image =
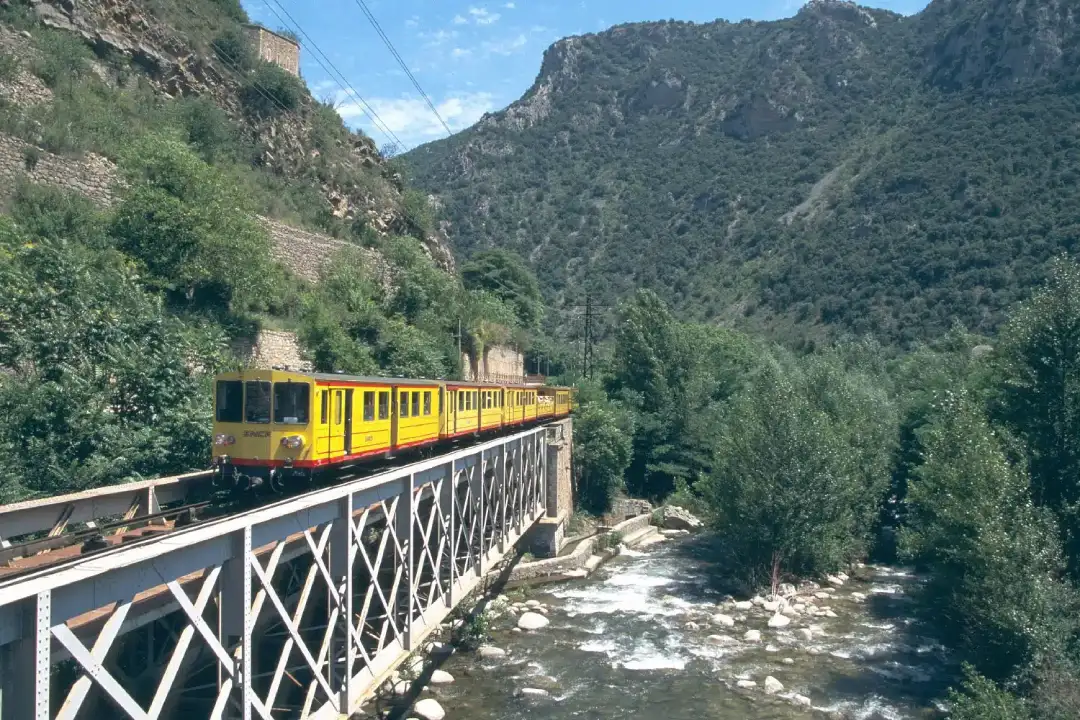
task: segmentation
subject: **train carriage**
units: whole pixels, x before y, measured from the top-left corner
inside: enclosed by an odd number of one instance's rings
[[[238,489],[249,489],[265,485],[278,492],[290,478],[310,479],[319,469],[342,467],[376,457],[391,457],[395,452],[432,446],[462,436],[475,436],[568,414],[573,408],[573,394],[570,388],[406,379],[295,372],[276,370],[248,370],[218,375],[215,385],[214,464]]]

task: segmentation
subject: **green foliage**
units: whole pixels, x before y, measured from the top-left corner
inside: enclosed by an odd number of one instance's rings
[[[0,306],[0,365],[14,371],[0,382],[0,484],[8,501],[26,495],[47,495],[85,489],[143,476],[204,466],[209,439],[209,383],[206,374],[222,366],[224,338],[212,329],[189,328],[165,313],[159,301],[140,287],[139,278],[125,258],[111,249],[96,250],[75,241],[28,234],[0,217]]]
[[[404,195],[403,202],[403,212],[414,235],[421,239],[435,231],[435,214],[434,210],[425,194],[415,189],[407,189]]]
[[[978,674],[970,664],[964,664],[965,678],[961,692],[951,691],[949,699],[950,711],[949,717],[953,720],[1035,720],[1025,702],[999,687],[992,681]]]
[[[269,259],[269,240],[264,229],[245,211],[248,202],[218,171],[207,165],[184,144],[169,136],[150,136],[131,145],[121,162],[132,188],[116,212],[111,228],[120,248],[140,261],[159,286],[179,301],[196,308],[225,308],[237,312],[259,307],[270,291],[275,273]]]
[[[10,80],[15,78],[21,67],[19,60],[15,55],[5,52],[0,52],[0,80]]]
[[[1028,670],[1061,656],[1076,626],[1076,593],[1059,579],[1064,567],[1059,537],[1052,516],[1032,503],[1027,474],[1008,459],[1009,444],[990,429],[978,405],[964,394],[949,394],[924,435],[925,458],[908,487],[910,514],[900,537],[903,555],[932,571],[923,599],[928,618],[938,626],[944,638],[983,675],[1001,681],[1021,670]]]
[[[579,412],[575,418],[574,439],[574,452],[577,490],[575,494],[581,507],[591,514],[600,515],[610,510],[612,500],[615,493],[624,488],[624,474],[631,460],[633,429],[631,417],[610,403],[591,402],[579,404]]]
[[[214,38],[213,47],[218,56],[236,71],[242,72],[254,69],[257,58],[251,42],[241,26],[235,25],[228,25]]]
[[[1000,350],[1001,393],[997,403],[998,413],[1004,422],[1023,439],[1030,465],[1034,496],[1037,504],[1052,508],[1057,514],[1066,538],[1068,555],[1074,575],[1080,576],[1080,400],[1080,264],[1062,258],[1055,261],[1049,283],[1015,312],[1002,335]]]
[[[209,98],[197,97],[177,99],[177,115],[187,135],[187,142],[195,148],[203,159],[208,163],[227,161],[237,158],[242,154],[243,144],[237,128],[226,113]]]
[[[830,571],[865,552],[874,519],[888,480],[891,409],[869,377],[852,367],[844,377],[837,356],[817,358],[805,368],[785,367],[776,360],[766,360],[761,370],[730,404],[714,448],[715,470],[701,488],[726,554],[725,560],[734,575],[749,587],[776,580],[787,574],[800,575]]]
[[[300,79],[275,64],[258,60],[254,69],[241,88],[240,99],[247,111],[255,116],[274,116],[297,109],[308,94]]]
[[[103,249],[111,245],[111,240],[106,236],[107,218],[89,199],[77,194],[64,192],[50,186],[28,183],[17,185],[12,202],[11,217],[26,235],[60,241],[73,241],[92,248]]]
[[[89,64],[93,56],[83,41],[75,35],[55,30],[46,30],[36,33],[34,37],[37,53],[32,64],[32,70],[51,88],[69,88],[90,74]]]
[[[536,328],[543,315],[543,302],[537,277],[519,257],[508,251],[496,249],[477,253],[459,269],[466,288],[487,290],[513,307],[519,324],[526,328]]]
[[[462,622],[453,632],[452,641],[455,645],[466,650],[474,650],[480,647],[490,636],[490,630],[491,626],[490,619],[486,613],[481,612],[468,615],[463,615],[459,618]]]

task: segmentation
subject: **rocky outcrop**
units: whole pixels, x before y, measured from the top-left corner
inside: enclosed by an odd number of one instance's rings
[[[662,510],[662,527],[673,530],[682,530],[691,531],[699,529],[703,527],[704,523],[690,512],[678,506],[665,506]]]

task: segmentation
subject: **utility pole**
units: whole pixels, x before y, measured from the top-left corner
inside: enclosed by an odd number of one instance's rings
[[[587,378],[591,377],[592,351],[592,312],[591,293],[586,289],[585,310],[584,344],[583,361],[583,377]]]

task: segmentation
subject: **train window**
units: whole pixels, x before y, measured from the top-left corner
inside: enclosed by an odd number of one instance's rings
[[[363,421],[368,422],[375,420],[375,391],[365,391],[363,398]]]
[[[465,408],[465,398],[464,394],[459,391],[455,391],[455,395],[457,396],[458,410],[462,412]]]
[[[280,424],[307,424],[309,419],[310,393],[310,383],[279,382],[274,384],[273,393],[274,422]]]
[[[388,391],[381,391],[379,394],[379,419],[382,420],[388,419],[389,415],[389,409],[390,395]]]
[[[323,389],[320,393],[320,422],[325,425],[328,421],[328,391]]]
[[[245,423],[268,424],[270,420],[271,400],[271,382],[247,381],[245,385]]]
[[[409,392],[400,392],[399,415],[400,418],[405,418],[409,417]]]
[[[216,421],[226,423],[237,423],[242,422],[243,416],[242,412],[243,386],[240,381],[218,381],[216,391]]]
[[[412,404],[411,415],[414,417],[420,416],[421,412],[420,401],[421,393],[418,391],[413,391],[412,394]]]
[[[431,415],[431,399],[432,393],[429,391],[425,391],[423,398],[423,414],[427,416]]]
[[[335,417],[336,415],[335,424],[338,425],[342,425],[343,398],[341,389],[335,392]]]

